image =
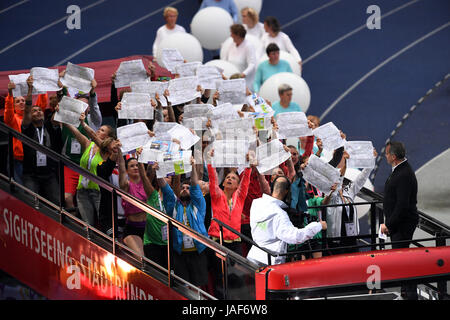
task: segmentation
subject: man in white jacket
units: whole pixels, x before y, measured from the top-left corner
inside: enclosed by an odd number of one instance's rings
[[[276,253],[281,254],[287,253],[287,244],[300,244],[312,238],[322,230],[326,230],[327,226],[324,221],[310,223],[306,227],[301,229],[294,227],[287,213],[284,209],[288,207],[283,201],[290,190],[290,184],[287,178],[283,176],[277,178],[274,182],[272,195],[263,194],[263,197],[253,201],[250,211],[250,222],[252,237],[255,242],[261,247],[268,249]],[[253,245],[246,258],[263,263],[268,264],[268,258],[267,253],[254,246]],[[279,264],[285,262],[285,256],[278,256],[271,260],[272,264]]]

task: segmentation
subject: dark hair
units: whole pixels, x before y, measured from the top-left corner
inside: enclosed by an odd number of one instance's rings
[[[270,43],[266,48],[266,54],[268,55],[272,52],[276,52],[278,51],[279,53],[280,49],[277,44],[273,43]]]
[[[245,38],[247,32],[243,25],[241,24],[234,24],[230,27],[231,33],[232,33],[240,37],[241,38]]]
[[[271,30],[275,33],[278,33],[281,29],[280,23],[279,22],[276,17],[271,16],[269,16],[265,18],[264,23],[266,23]]]
[[[404,144],[400,142],[396,141],[391,141],[387,143],[385,147],[390,146],[390,148],[389,152],[391,155],[395,155],[397,159],[402,159],[404,158],[406,154],[406,150]]]
[[[272,186],[272,192],[275,191],[280,192],[284,191],[288,191],[290,190],[290,186],[291,184],[289,180],[286,176],[279,176],[273,181]],[[279,181],[280,178],[283,178],[283,180]]]
[[[128,169],[129,162],[133,160],[139,161],[136,159],[138,158],[132,157],[131,157],[127,159],[125,163],[126,169]]]
[[[191,184],[191,182],[190,178],[187,178],[183,180],[180,185],[181,186],[186,184],[189,185]]]

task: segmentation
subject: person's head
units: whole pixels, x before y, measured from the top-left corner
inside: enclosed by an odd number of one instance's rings
[[[270,43],[266,48],[266,52],[270,64],[274,65],[278,64],[280,57],[280,50],[277,44],[273,43]]]
[[[282,200],[284,201],[288,194],[290,190],[290,183],[287,177],[283,176],[279,176],[281,177],[277,177],[273,183],[272,190],[272,196],[277,199]]]
[[[318,116],[312,115],[308,115],[307,118],[307,120],[309,120],[314,124],[314,128],[312,129],[318,128],[320,125],[320,118]]]
[[[278,92],[280,99],[281,102],[284,103],[290,103],[292,99],[293,92],[292,92],[293,90],[291,86],[287,84],[281,84],[278,88]]]
[[[273,183],[276,179],[277,178],[281,176],[284,176],[284,174],[283,170],[279,167],[272,169],[271,178],[271,183]]]
[[[44,113],[41,108],[41,107],[37,105],[33,105],[31,109],[31,122],[35,125],[40,126],[43,124],[44,118]]]
[[[16,112],[23,112],[25,108],[25,98],[22,96],[18,96],[14,98],[14,107]]]
[[[113,153],[113,149],[116,144],[115,143],[116,140],[112,137],[108,137],[104,139],[100,145],[100,152],[103,154],[109,154]]]
[[[230,171],[225,177],[223,184],[224,189],[227,189],[233,191],[237,190],[239,186],[240,180],[239,174],[235,171]]]
[[[52,110],[54,110],[58,104],[59,103],[57,95],[51,95],[49,98],[49,105]]]
[[[246,34],[246,30],[242,24],[234,24],[230,27],[231,37],[236,45],[238,46],[244,41]]]
[[[180,189],[180,200],[185,202],[189,202],[190,200],[190,179],[184,179],[186,180],[182,181]]]
[[[244,7],[246,8],[241,9],[242,21],[244,24],[251,28],[255,26],[258,22],[259,20],[259,16],[256,10],[252,8],[248,7]]]
[[[205,195],[209,193],[209,182],[206,182],[202,180],[201,179],[198,183],[200,187],[203,194]]]
[[[299,153],[296,147],[292,145],[289,145],[288,147],[290,150],[292,161],[295,166],[298,163],[299,159]]]
[[[264,30],[270,34],[274,34],[275,36],[281,31],[281,27],[278,20],[274,17],[273,16],[269,16],[265,18],[264,23]]]
[[[173,28],[176,24],[178,15],[178,11],[176,8],[172,7],[166,7],[164,10],[163,15],[167,25],[169,28]]]
[[[115,130],[109,125],[102,125],[97,131],[96,133],[97,137],[101,140],[103,140],[109,137],[115,139],[116,137]]]
[[[136,158],[132,157],[131,157],[126,160],[125,165],[127,172],[129,178],[134,179],[138,178],[139,176],[138,160]]]
[[[406,150],[404,144],[400,142],[395,141],[391,141],[386,144],[385,152],[385,156],[387,161],[391,166],[396,166],[399,162],[403,161],[406,155]]]

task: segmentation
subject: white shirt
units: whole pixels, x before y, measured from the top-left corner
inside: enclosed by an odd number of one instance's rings
[[[253,201],[250,211],[250,223],[252,238],[259,246],[280,254],[287,252],[287,244],[300,244],[312,238],[323,229],[320,222],[314,222],[301,229],[294,227],[287,213],[282,209],[287,207],[285,203],[264,193],[262,197]],[[253,245],[246,257],[263,263],[268,264],[267,253],[254,246]],[[280,256],[271,259],[272,264],[285,263],[285,256]]]
[[[405,158],[403,158],[405,159],[396,165],[392,167],[392,173],[394,171],[396,167],[400,165],[402,163],[408,160]]]
[[[260,40],[265,33],[264,24],[260,22],[258,22],[251,28],[250,28],[245,24],[243,24],[244,28],[246,29],[247,33],[256,37]]]
[[[280,51],[285,51],[291,54],[297,61],[301,61],[302,59],[299,53],[292,43],[288,35],[283,32],[280,31],[276,37],[272,37],[267,33],[264,34],[261,39],[263,43],[264,48],[268,48],[266,47],[271,43],[276,43],[280,49]]]
[[[240,72],[246,74],[246,79],[247,87],[251,88],[253,83],[254,76],[256,71],[256,60],[255,49],[252,43],[245,38],[238,47],[231,37],[224,41],[220,54],[221,59],[232,63],[238,68]]]
[[[155,39],[153,45],[153,56],[155,56],[156,58],[158,47],[159,45],[162,40],[169,35],[179,32],[181,32],[186,33],[185,28],[179,25],[174,25],[176,26],[172,29],[168,29],[166,25],[162,25],[157,31]]]

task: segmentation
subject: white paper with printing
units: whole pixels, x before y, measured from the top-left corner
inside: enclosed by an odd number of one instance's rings
[[[216,168],[221,167],[249,167],[249,164],[246,160],[246,156],[248,152],[249,146],[249,142],[245,140],[217,140],[213,142],[214,155],[212,158],[212,166]]]
[[[156,162],[160,163],[164,161],[165,157],[165,154],[171,154],[180,151],[180,145],[170,140],[160,140],[154,137],[152,137],[147,144],[143,146],[141,154],[139,158],[139,162],[146,163],[150,164]]]
[[[200,139],[197,135],[193,134],[189,129],[179,124],[176,124],[176,126],[172,127],[168,132],[171,137],[180,141],[181,148],[184,150],[190,149],[193,145],[197,143]]]
[[[256,155],[258,162],[257,170],[261,173],[270,172],[274,168],[278,167],[282,163],[289,159],[291,157],[291,153],[285,151],[282,143],[277,139],[262,145],[256,148]]]
[[[221,80],[216,82],[217,91],[219,92],[219,100],[221,103],[242,104],[246,103],[246,83],[245,79],[234,79],[232,80]]]
[[[214,129],[216,138],[222,140],[246,140],[250,142],[256,141],[256,134],[253,128],[254,124],[254,120],[251,118],[240,118],[224,121],[218,121]]]
[[[210,66],[202,65],[203,66],[199,66],[196,70],[196,74],[198,79],[199,85],[204,89],[210,89],[215,90],[216,88],[216,82],[222,80],[222,76],[221,72],[218,68],[214,66]]]
[[[274,111],[268,103],[263,98],[259,96],[255,93],[251,93],[253,94],[246,97],[246,103],[254,108],[255,112],[267,114],[268,118],[269,117],[273,116],[275,112]]]
[[[175,122],[155,122],[154,126],[153,127],[153,131],[155,135],[156,138],[160,140],[171,140],[172,138],[168,133],[170,129],[171,129],[177,125],[180,125]],[[168,136],[168,139],[164,138]]]
[[[199,130],[203,130],[207,129],[206,124],[208,120],[207,113],[214,108],[212,104],[190,104],[184,106],[183,121],[183,125],[190,129]]]
[[[116,77],[114,82],[116,88],[129,87],[132,82],[140,81],[144,81],[148,79],[147,72],[141,59],[134,60],[124,61],[120,63],[119,67],[116,72]]]
[[[169,92],[168,100],[174,105],[180,104],[184,103],[189,102],[197,98],[201,97],[201,93],[197,89],[197,85],[198,81],[196,76],[191,77],[186,77],[174,79],[170,80],[168,88]]]
[[[30,75],[30,73],[21,73],[23,74],[10,75],[8,76],[10,81],[14,83],[15,84],[15,88],[13,90],[13,97],[17,97],[21,96],[26,97],[28,93],[28,86],[26,81]],[[38,92],[33,86],[32,90],[32,94],[34,95],[41,94],[45,94],[46,92],[47,91]]]
[[[122,98],[121,103],[121,110],[118,110],[118,119],[153,119],[154,109],[151,104],[151,98],[150,94],[145,93],[125,92]]]
[[[190,62],[176,65],[175,68],[175,73],[182,77],[196,76],[196,69],[203,64],[200,62],[194,61],[196,62]]]
[[[374,168],[375,164],[375,158],[373,154],[373,146],[371,141],[347,141],[345,144],[345,149],[350,156],[347,160],[347,167],[352,168]]]
[[[207,117],[207,118],[211,120],[213,127],[219,121],[231,120],[240,118],[238,113],[236,112],[231,103],[225,103],[217,106],[213,108],[208,112]]]
[[[304,180],[308,182],[317,188],[321,191],[325,193],[331,192],[331,188],[334,183],[340,183],[340,171],[329,164],[323,161],[318,157],[313,154],[309,158],[308,163],[304,170],[302,171]]]
[[[179,53],[178,49],[172,48],[163,48],[162,51],[162,55],[161,57],[163,66],[172,73],[175,73],[175,67],[180,64],[184,64],[184,59],[180,52]]]
[[[148,129],[145,123],[141,122],[137,122],[129,125],[123,126],[117,128],[117,136],[120,141],[122,145],[121,149],[123,154],[132,153],[138,148],[142,147],[147,144],[150,139],[150,137],[148,133]]]
[[[168,87],[169,83],[168,82],[156,81],[151,81],[148,80],[144,81],[132,82],[130,85],[132,92],[141,93],[145,93],[150,94],[152,98],[156,100],[156,92],[159,96],[159,99],[163,107],[167,107],[167,102],[165,97],[163,96],[164,92]]]
[[[58,69],[51,69],[39,67],[35,67],[30,70],[30,75],[33,76],[33,86],[37,91],[41,92],[54,91],[58,91],[62,89],[58,86],[59,74]]]
[[[59,103],[59,111],[55,113],[54,119],[55,121],[72,125],[77,128],[80,124],[80,120],[79,120],[81,113],[86,111],[88,104],[80,100],[65,96],[64,95]]]
[[[190,150],[183,151],[178,151],[170,153],[165,153],[163,161],[158,161],[159,170],[156,170],[157,178],[161,178],[165,177],[169,175],[178,175],[190,172],[192,171],[191,161],[192,151]]]
[[[70,88],[87,93],[91,90],[91,83],[94,78],[95,73],[94,69],[86,67],[79,66],[75,64],[68,62],[64,76],[60,80],[63,85]]]
[[[306,116],[304,112],[288,112],[284,113],[281,113],[276,116],[276,120],[278,125],[278,139],[296,138],[304,136],[309,136],[313,134],[313,131],[309,128]]]
[[[345,142],[342,138],[339,130],[331,121],[313,130],[313,135],[322,140],[323,148],[330,151],[337,149],[344,146]]]
[[[256,113],[251,113],[247,116],[254,119],[254,126],[259,130],[271,130],[273,126],[271,117],[264,113],[258,113],[254,112]]]

